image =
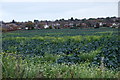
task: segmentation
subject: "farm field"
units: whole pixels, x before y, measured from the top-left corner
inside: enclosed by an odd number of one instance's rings
[[[2,69],[3,73],[2,74],[3,78],[120,78],[120,49],[119,51],[120,45],[120,39],[118,29],[112,28],[99,28],[95,29],[52,29],[32,30],[22,30],[10,32],[2,33],[2,54],[1,52],[2,58]]]

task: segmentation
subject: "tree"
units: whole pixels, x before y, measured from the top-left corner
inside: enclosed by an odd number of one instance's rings
[[[85,22],[86,20],[86,18],[82,19],[82,22]]]
[[[13,19],[11,23],[16,23],[15,19],[14,21]]]
[[[39,23],[39,20],[34,20],[34,23]]]
[[[87,20],[95,20],[95,18],[90,18]]]
[[[73,17],[72,16],[70,20],[73,21],[74,21]]]
[[[50,25],[48,29],[52,29],[52,25],[51,27]]]
[[[96,23],[96,27],[93,28],[99,28],[100,27],[99,23]]]
[[[60,19],[63,21],[64,21],[64,18]]]
[[[63,18],[58,21],[64,21],[64,18]]]
[[[29,30],[34,29],[34,23],[33,23],[30,21],[26,23],[25,27],[28,27]]]
[[[79,19],[75,18],[75,21],[79,21]]]
[[[107,20],[111,19],[109,18],[111,17],[106,17]]]

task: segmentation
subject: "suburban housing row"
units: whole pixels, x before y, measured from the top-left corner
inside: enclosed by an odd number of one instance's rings
[[[21,22],[17,22],[14,20],[10,21],[12,22],[6,22],[8,23],[1,21],[2,30],[3,32],[7,31],[20,30],[25,30],[40,29],[61,29],[68,28],[72,29],[85,28],[95,28],[104,27],[108,27],[119,28],[120,26],[120,18],[118,17],[111,17],[101,18],[97,18],[81,19],[73,19],[73,17],[71,17],[71,19],[66,20],[62,19],[53,21],[46,21],[48,20],[43,21],[35,20],[32,22],[33,21]]]

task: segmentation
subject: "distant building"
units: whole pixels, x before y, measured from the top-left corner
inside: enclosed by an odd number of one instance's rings
[[[98,24],[101,26],[103,26],[103,23],[101,22]]]
[[[24,28],[27,30],[30,28],[26,27]]]
[[[50,28],[49,27],[48,25],[44,25],[45,30],[46,28]]]

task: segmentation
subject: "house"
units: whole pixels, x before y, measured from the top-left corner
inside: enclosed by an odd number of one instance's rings
[[[110,27],[115,28],[119,28],[120,27],[120,23],[112,23],[112,26]]]
[[[48,25],[44,25],[45,30],[46,29],[50,27]]]
[[[21,27],[19,26],[14,23],[4,23],[3,25],[2,23],[2,28],[5,29],[7,30],[5,31],[12,31],[17,30]]]
[[[26,27],[25,26],[25,30],[28,30],[30,28]]]
[[[81,27],[86,27],[88,25],[85,23],[81,23]]]
[[[102,21],[101,23],[100,21],[99,26],[102,27],[103,25]]]
[[[73,23],[69,23],[69,26],[72,27],[73,27]]]

